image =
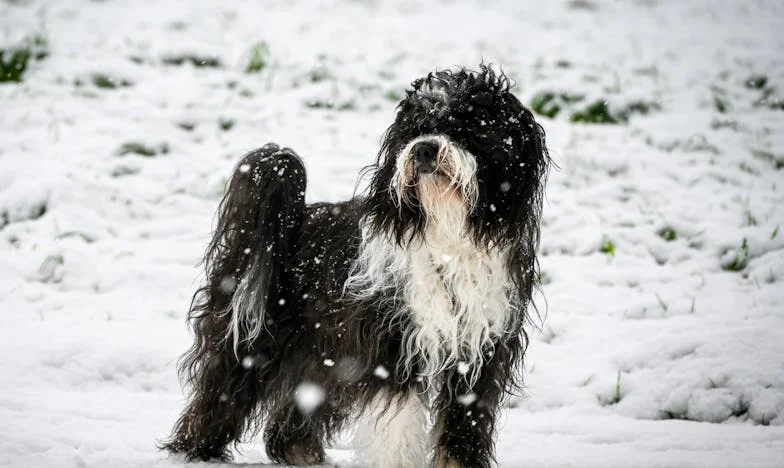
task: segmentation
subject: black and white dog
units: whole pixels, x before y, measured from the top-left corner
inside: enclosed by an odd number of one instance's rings
[[[262,427],[268,456],[278,463],[306,465],[324,462],[326,444],[357,419],[362,423],[356,437],[366,467],[489,467],[493,462],[496,418],[504,396],[519,385],[527,337],[525,330],[537,269],[536,256],[544,180],[550,163],[541,126],[511,92],[508,78],[484,65],[479,70],[438,71],[413,82],[387,131],[365,195],[342,203],[305,204],[306,173],[295,152],[270,143],[244,157],[235,171],[221,205],[216,230],[205,256],[207,282],[196,292],[190,313],[196,341],[183,359],[180,370],[193,390],[188,404],[164,447],[191,460],[230,459],[230,444]]]

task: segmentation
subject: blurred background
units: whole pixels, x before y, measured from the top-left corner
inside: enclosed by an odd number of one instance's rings
[[[527,355],[527,395],[511,398],[498,436],[499,466],[778,466],[784,455],[784,234],[784,36],[784,4],[778,1],[676,0],[432,1],[333,0],[329,1],[0,1],[0,459],[13,466],[169,466],[183,463],[155,450],[155,440],[166,436],[184,401],[174,366],[191,339],[184,321],[191,294],[201,281],[199,265],[218,203],[235,163],[246,152],[271,140],[300,153],[309,171],[308,201],[340,200],[356,193],[358,171],[375,160],[379,142],[411,80],[435,70],[491,63],[515,81],[514,93],[537,114],[557,168],[550,176],[543,218],[539,307],[543,317]],[[245,463],[267,463],[262,446],[250,441],[236,460]],[[353,467],[350,445],[341,440],[329,454],[333,463]]]

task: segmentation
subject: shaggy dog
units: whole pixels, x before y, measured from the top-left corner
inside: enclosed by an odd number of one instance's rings
[[[230,459],[230,444],[262,429],[267,453],[274,462],[302,465],[324,462],[326,445],[343,429],[358,421],[357,441],[365,467],[488,467],[494,463],[494,428],[504,395],[519,386],[523,356],[527,346],[526,323],[537,271],[536,256],[544,180],[550,163],[541,126],[510,91],[510,82],[504,75],[482,65],[477,72],[464,69],[435,72],[413,82],[387,131],[376,163],[368,168],[372,179],[366,195],[339,203],[305,204],[305,166],[293,151],[270,143],[246,155],[237,166],[220,207],[217,227],[205,256],[206,282],[195,294],[189,316],[196,339],[179,368],[192,390],[188,404],[164,447],[191,460]]]

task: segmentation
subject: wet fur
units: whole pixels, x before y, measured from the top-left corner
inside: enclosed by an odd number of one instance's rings
[[[371,180],[367,194],[342,203],[304,204],[305,169],[293,151],[269,144],[245,156],[236,169],[220,207],[217,226],[205,258],[207,282],[195,294],[189,316],[196,340],[181,362],[180,372],[190,390],[189,402],[164,447],[191,460],[231,459],[230,446],[263,428],[268,457],[279,463],[314,464],[324,460],[324,446],[362,414],[409,431],[418,419],[413,401],[429,409],[433,425],[430,447],[400,455],[400,460],[371,459],[370,466],[406,465],[428,451],[420,466],[487,467],[493,463],[495,423],[503,397],[519,385],[527,337],[525,330],[537,270],[536,257],[543,186],[549,162],[542,129],[509,90],[507,77],[483,66],[477,71],[460,70],[435,72],[412,83],[385,138],[376,163],[370,167]],[[438,141],[446,178],[421,179],[409,169],[412,143],[429,138]],[[297,406],[296,391],[303,382],[317,383],[324,391],[324,402],[312,411]],[[379,438],[366,443],[373,448],[385,443]]]

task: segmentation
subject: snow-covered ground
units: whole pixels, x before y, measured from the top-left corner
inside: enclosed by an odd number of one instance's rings
[[[183,321],[191,293],[200,280],[198,264],[227,175],[243,152],[272,140],[297,149],[309,167],[309,200],[337,200],[351,196],[359,169],[373,160],[382,134],[407,83],[432,69],[486,62],[498,64],[519,84],[515,91],[526,103],[548,91],[563,109],[554,119],[540,116],[557,169],[550,174],[540,250],[544,293],[537,302],[545,319],[528,352],[527,396],[512,399],[498,438],[500,467],[721,467],[784,467],[784,103],[784,4],[778,1],[655,0],[615,2],[593,0],[437,2],[331,1],[4,1],[0,1],[0,48],[33,41],[49,55],[31,61],[20,83],[0,83],[0,466],[182,466],[183,461],[155,450],[156,440],[166,436],[184,402],[174,364],[191,339]],[[616,117],[628,110],[628,122],[615,124],[570,123],[569,115],[604,99]],[[237,462],[267,463],[262,445],[248,443]],[[266,63],[260,73],[245,73],[255,43]],[[343,444],[330,451],[333,462],[348,464],[352,451]]]

